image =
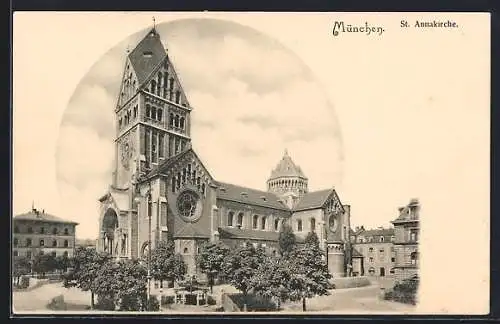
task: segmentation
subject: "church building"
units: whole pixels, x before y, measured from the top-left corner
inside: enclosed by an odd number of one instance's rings
[[[343,205],[334,187],[317,191],[309,191],[307,177],[286,151],[284,155],[267,179],[267,190],[257,190],[215,180],[191,146],[191,113],[193,109],[179,81],[173,64],[162,43],[156,28],[152,28],[127,56],[115,112],[117,123],[115,143],[115,166],[111,184],[107,192],[100,198],[99,235],[97,250],[107,252],[118,259],[143,257],[161,240],[174,240],[176,251],[183,256],[190,274],[197,274],[196,256],[204,242],[221,240],[229,246],[234,247],[249,242],[263,246],[268,253],[276,253],[278,249],[278,238],[281,227],[287,222],[292,228],[300,242],[311,230],[317,233],[332,276],[344,276],[351,262],[344,254],[349,240],[350,218],[350,205]]]

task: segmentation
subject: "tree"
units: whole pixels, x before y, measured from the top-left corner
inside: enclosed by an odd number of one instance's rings
[[[51,254],[43,254],[39,253],[34,257],[33,261],[32,268],[35,273],[42,274],[42,277],[45,277],[45,273],[55,270],[56,266],[56,263],[55,256]]]
[[[66,255],[62,255],[64,256],[57,256],[55,259],[55,268],[56,270],[60,270],[61,272],[65,272],[69,266],[70,266],[71,262],[70,258]]]
[[[182,256],[178,254],[175,254],[175,247],[172,240],[167,242],[161,241],[151,252],[151,274],[154,279],[163,282],[163,280],[182,280],[187,271],[187,267],[183,260]]]
[[[209,243],[203,246],[198,257],[198,264],[201,271],[207,275],[210,287],[211,292],[213,293],[213,288],[214,280],[217,275],[222,272],[222,266],[225,259],[229,253],[229,248],[220,241],[216,243]]]
[[[27,258],[23,256],[18,256],[13,258],[12,263],[12,277],[16,279],[16,284],[19,284],[19,281],[20,277],[29,273],[31,268],[30,260]]]
[[[311,244],[317,246],[319,249],[319,239],[316,233],[314,232],[309,232],[306,237],[304,241],[304,244]]]
[[[311,298],[317,295],[328,295],[329,280],[331,277],[326,263],[322,256],[323,252],[319,249],[319,241],[311,237],[303,246],[292,251],[289,255],[289,262],[288,266],[291,273],[291,278],[289,282],[291,300],[297,300],[302,299],[303,311],[306,311],[306,299]]]
[[[231,251],[225,259],[222,265],[222,271],[231,284],[239,290],[246,296],[248,292],[252,287],[252,279],[257,272],[258,268],[265,258],[265,255],[261,249],[256,249],[248,242],[243,246]]]
[[[112,263],[109,255],[105,253],[99,253],[91,249],[87,249],[83,247],[79,247],[75,251],[72,261],[73,265],[73,270],[64,276],[64,286],[68,288],[75,286],[84,291],[91,291],[91,307],[94,308],[94,295],[100,284],[95,282],[99,272],[102,271],[108,263]]]
[[[288,300],[290,295],[290,290],[289,283],[292,276],[289,267],[288,260],[283,257],[275,258],[277,257],[267,257],[264,261],[258,268],[254,276],[252,277],[251,284],[253,290],[256,294],[268,299],[276,299],[278,308],[279,308],[282,302]]]
[[[285,255],[290,252],[295,248],[296,244],[296,238],[291,227],[287,224],[283,224],[282,228],[280,229],[279,238],[279,250],[281,255]]]

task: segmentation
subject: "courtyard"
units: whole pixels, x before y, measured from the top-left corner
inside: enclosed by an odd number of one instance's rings
[[[330,290],[330,295],[324,296],[318,296],[307,300],[307,312],[341,314],[364,314],[369,313],[392,314],[407,314],[415,311],[415,306],[408,305],[390,301],[386,301],[379,298],[381,287],[386,288],[390,287],[391,283],[390,279],[373,279],[371,285],[365,287]],[[52,298],[60,295],[64,295],[64,301],[71,306],[71,312],[86,312],[93,313],[98,311],[89,309],[91,296],[89,292],[84,292],[77,288],[64,288],[61,283],[49,283],[30,291],[13,291],[13,308],[15,313],[33,313],[54,312],[46,307]],[[161,313],[180,313],[213,312],[219,307],[220,296],[222,292],[230,293],[237,292],[235,288],[229,285],[214,286],[213,295],[218,305],[206,306],[193,306],[174,304],[162,305]],[[301,302],[283,304],[281,313],[285,312],[302,313],[302,306]],[[167,288],[162,292],[166,295],[171,293]],[[157,295],[160,291],[153,291]]]

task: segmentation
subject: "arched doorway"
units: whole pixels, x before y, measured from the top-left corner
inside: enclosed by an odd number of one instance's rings
[[[115,246],[116,242],[115,236],[115,232],[118,227],[118,218],[116,212],[110,207],[106,212],[103,218],[101,228],[101,232],[103,243],[103,251],[113,255],[114,253],[113,247]]]

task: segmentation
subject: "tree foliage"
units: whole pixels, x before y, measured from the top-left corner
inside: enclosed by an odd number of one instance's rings
[[[42,274],[43,276],[48,272],[50,272],[56,269],[56,259],[54,255],[50,254],[44,254],[38,253],[34,258],[32,264],[32,268],[35,273]]]
[[[162,241],[151,251],[151,274],[154,279],[163,281],[164,280],[183,280],[184,277],[187,271],[187,267],[181,255],[175,253],[175,247],[173,241],[166,242]]]
[[[29,273],[31,268],[30,260],[27,258],[23,256],[16,256],[18,257],[13,257],[12,262],[12,277],[15,278],[17,283],[19,283],[19,279],[20,277]]]
[[[211,290],[213,289],[214,279],[222,270],[225,258],[227,257],[230,251],[226,245],[219,241],[220,242],[214,243],[209,243],[204,245],[201,250],[197,260],[199,268],[203,273],[207,274],[208,279]]]
[[[285,255],[290,252],[295,248],[296,244],[296,238],[290,225],[289,225],[285,223],[281,228],[279,234],[279,250],[281,255]]]
[[[289,299],[290,292],[289,283],[292,277],[292,274],[289,269],[289,261],[282,257],[268,257],[261,263],[251,281],[252,290],[257,294],[267,299],[274,299],[279,306],[281,302]]]
[[[225,259],[222,266],[222,271],[230,283],[236,288],[246,295],[252,287],[252,279],[256,274],[260,265],[264,262],[265,256],[261,248],[255,248],[247,242],[244,247],[240,247],[230,252]]]

